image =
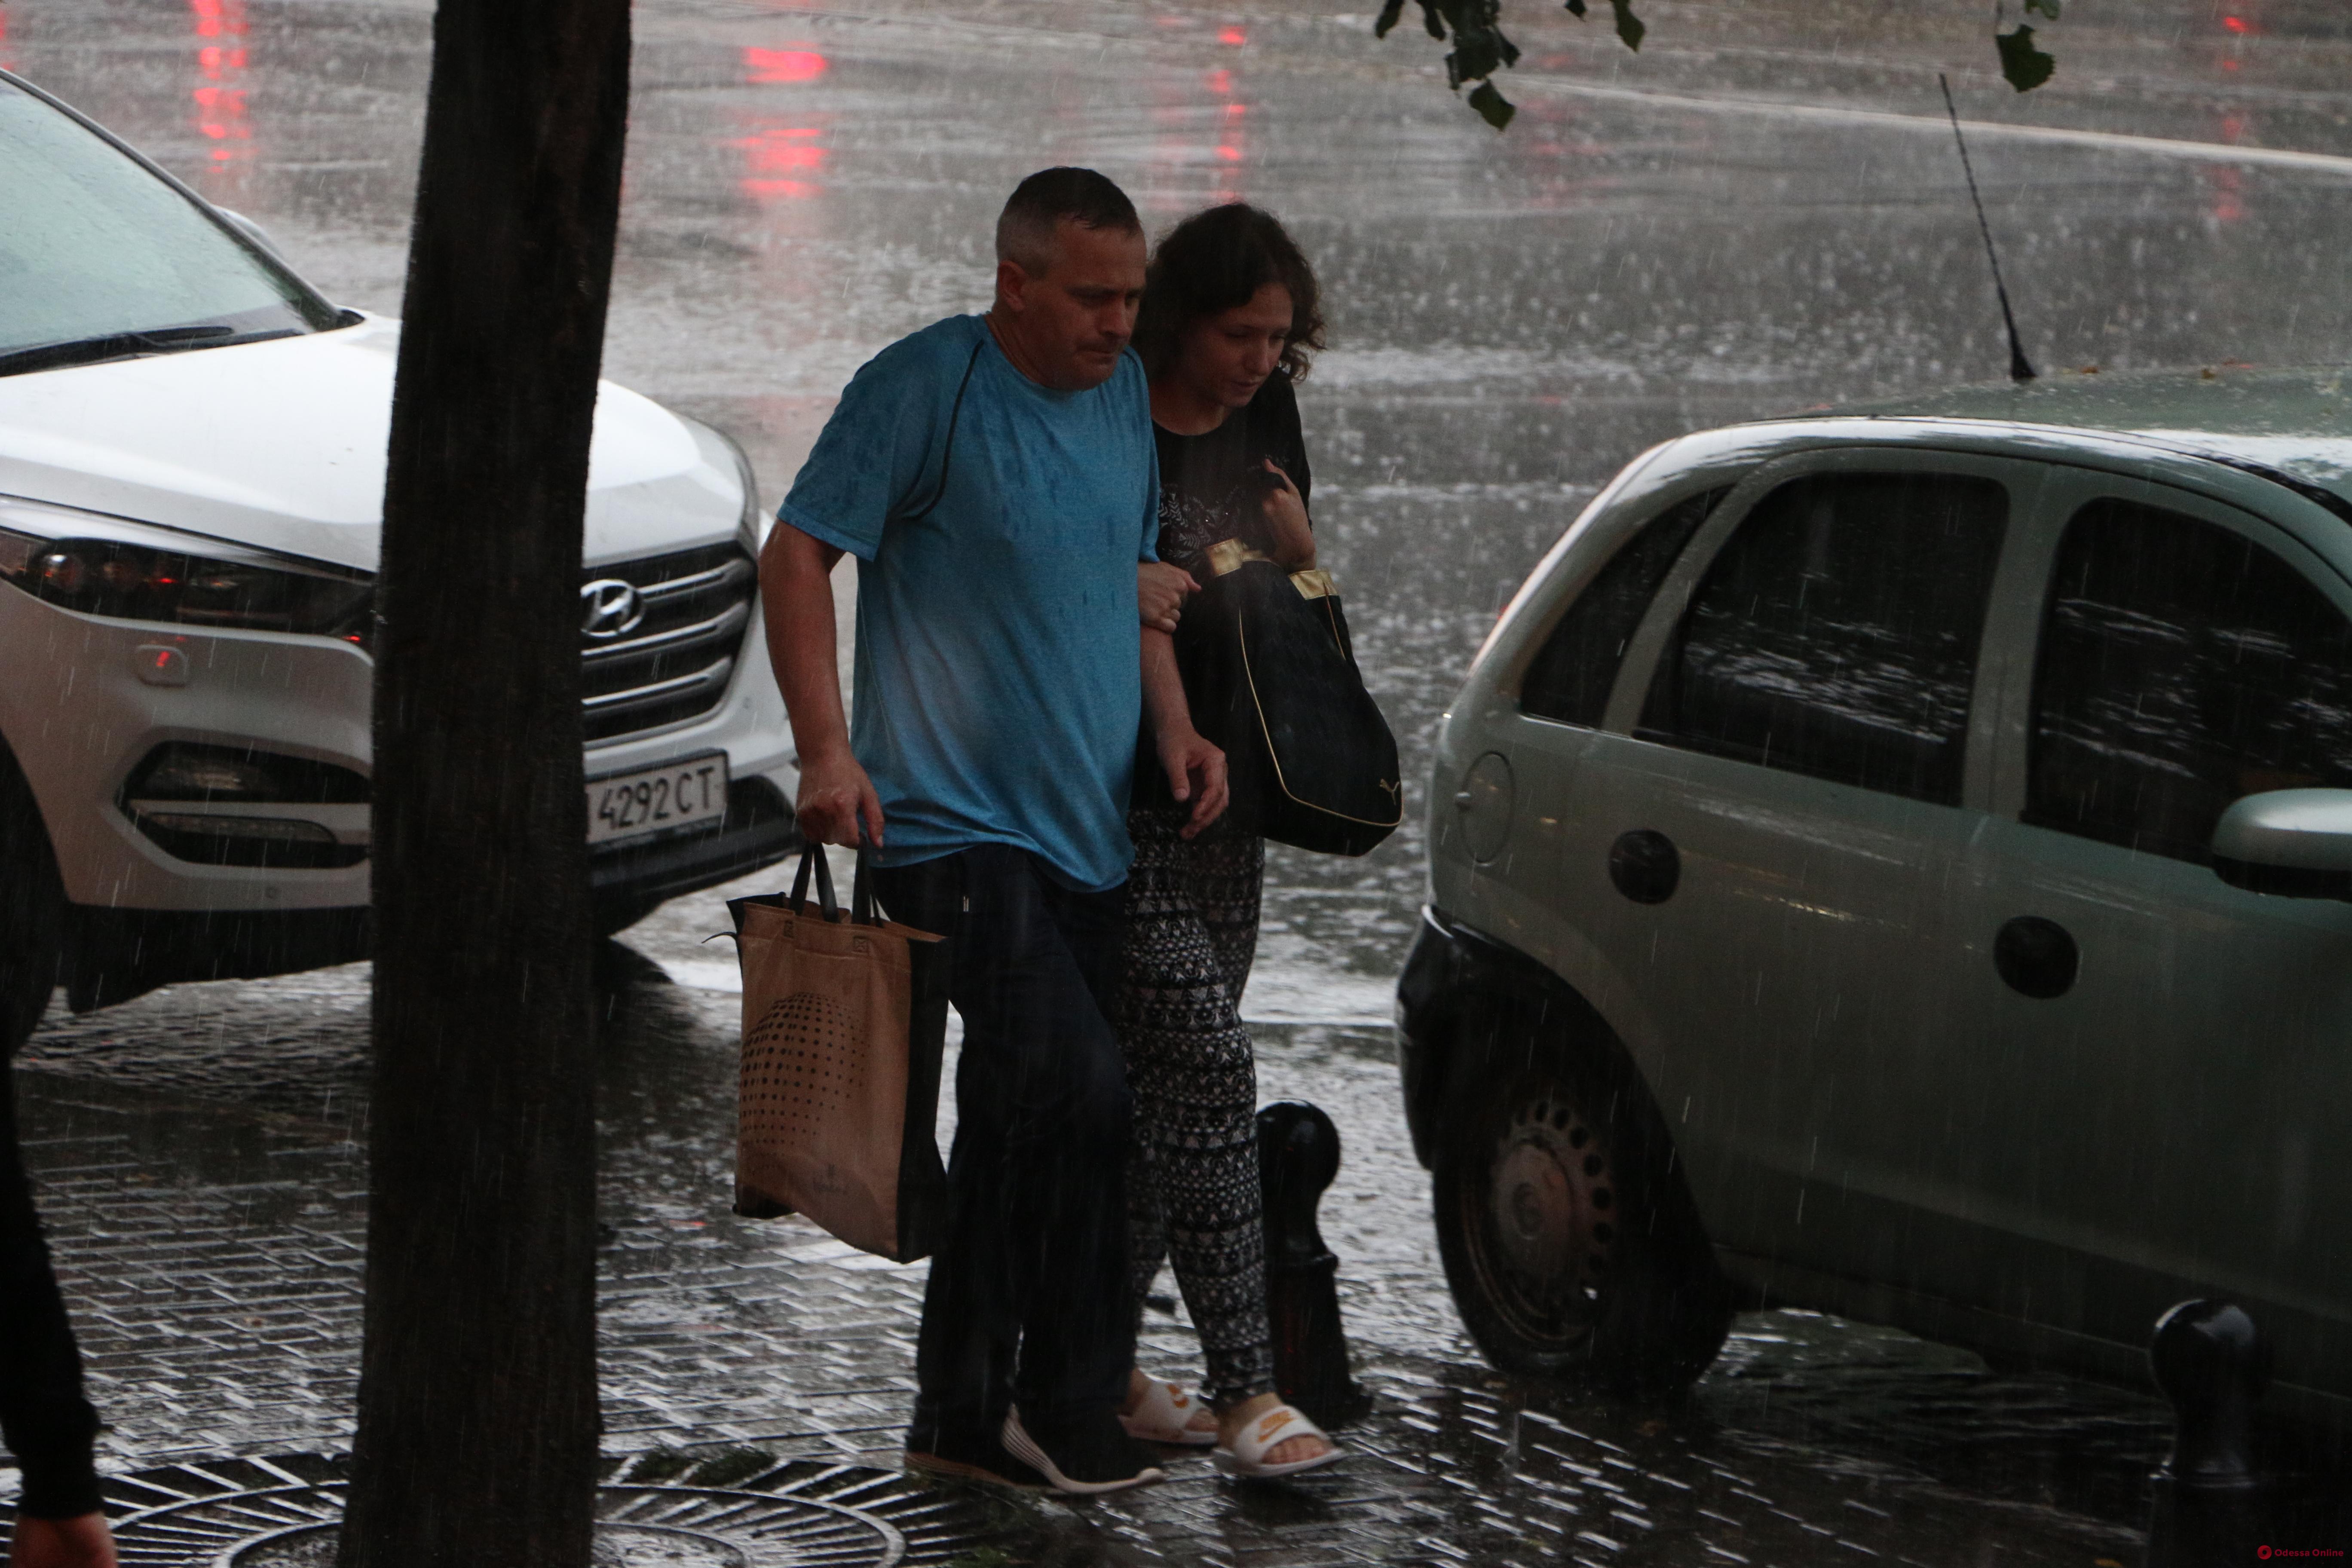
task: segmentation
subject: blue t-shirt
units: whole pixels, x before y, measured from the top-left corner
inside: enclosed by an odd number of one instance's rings
[[[1131,351],[1102,386],[1073,393],[1043,388],[1011,365],[981,316],[955,316],[908,336],[864,364],[848,384],[780,510],[781,521],[859,558],[852,747],[875,785],[885,815],[885,866],[908,865],[985,842],[1033,850],[1075,888],[1099,891],[1123,880],[1133,855],[1124,825],[1141,707],[1136,563],[1153,558],[1159,485],[1145,373]]]

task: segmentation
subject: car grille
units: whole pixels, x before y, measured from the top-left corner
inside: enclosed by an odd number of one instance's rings
[[[635,587],[644,613],[638,623],[616,636],[600,638],[583,634],[585,734],[592,743],[680,723],[709,712],[722,701],[751,617],[757,576],[754,563],[739,544],[730,542],[593,569],[584,575],[588,584],[617,580]]]

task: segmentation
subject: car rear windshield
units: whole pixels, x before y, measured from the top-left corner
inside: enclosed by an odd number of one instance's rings
[[[0,374],[320,330],[336,324],[336,313],[288,272],[254,253],[183,194],[89,128],[34,95],[0,80]]]

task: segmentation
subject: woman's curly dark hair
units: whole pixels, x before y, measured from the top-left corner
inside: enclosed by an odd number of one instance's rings
[[[1323,348],[1323,324],[1315,274],[1296,243],[1272,214],[1241,202],[1209,207],[1181,222],[1160,239],[1150,258],[1133,342],[1149,374],[1157,376],[1172,363],[1187,332],[1198,321],[1245,304],[1267,283],[1282,284],[1292,299],[1293,322],[1280,358],[1281,368],[1294,382],[1307,375],[1313,352]]]

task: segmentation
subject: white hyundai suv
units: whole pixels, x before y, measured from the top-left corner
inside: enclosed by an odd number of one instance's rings
[[[213,207],[121,142],[23,80],[0,72],[0,1050],[24,1037],[60,983],[79,1012],[181,980],[260,975],[350,960],[366,950],[373,595],[398,323],[334,307],[291,270],[251,224]],[[788,852],[795,775],[778,692],[752,638],[761,510],[748,461],[729,438],[609,383],[602,386],[593,448],[582,595],[593,899],[600,931],[618,931],[667,898],[743,874]]]

